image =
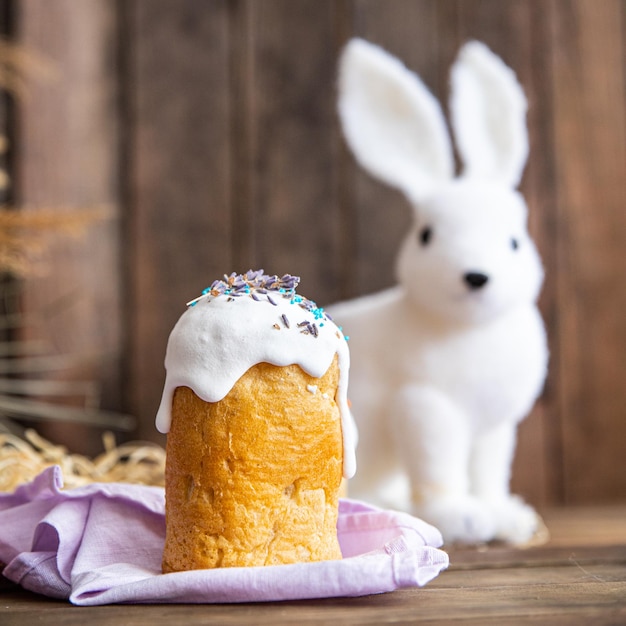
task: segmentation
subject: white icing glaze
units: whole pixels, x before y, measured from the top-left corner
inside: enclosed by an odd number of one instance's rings
[[[198,397],[208,402],[216,402],[224,398],[240,377],[253,365],[264,362],[279,366],[297,364],[309,375],[318,378],[325,374],[337,353],[340,373],[336,399],[341,415],[343,439],[343,474],[350,479],[356,471],[355,449],[356,443],[356,428],[348,404],[347,395],[349,352],[345,338],[336,325],[319,309],[306,309],[298,302],[301,298],[292,293],[284,294],[272,291],[267,295],[252,292],[258,300],[247,294],[231,297],[227,294],[205,295],[193,302],[182,315],[170,334],[165,357],[166,378],[160,406],[156,418],[156,428],[166,434],[170,429],[173,394],[178,386],[190,387]]]

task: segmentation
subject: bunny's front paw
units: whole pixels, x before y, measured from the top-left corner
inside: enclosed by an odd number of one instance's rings
[[[542,526],[540,518],[533,508],[528,505],[520,498],[516,496],[509,497],[489,503],[489,507],[492,512],[496,527],[494,539],[504,541],[516,545],[528,544],[535,536]]]
[[[467,495],[465,496],[448,496],[427,501],[413,506],[413,513],[438,528],[442,535],[446,544],[455,543],[463,543],[470,544],[483,543],[492,539],[496,532],[496,526],[491,510],[475,497]]]

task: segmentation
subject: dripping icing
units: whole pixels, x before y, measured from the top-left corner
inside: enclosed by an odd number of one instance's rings
[[[295,293],[299,278],[288,275],[281,277],[266,275],[261,270],[241,275],[233,274],[215,282],[197,298],[187,303],[187,308],[170,334],[165,356],[166,378],[162,397],[156,420],[156,428],[166,434],[170,428],[173,393],[178,386],[187,386],[204,401],[216,402],[224,398],[240,377],[255,364],[265,362],[278,366],[297,364],[308,374],[316,378],[323,376],[337,354],[340,375],[336,398],[342,420],[344,476],[349,479],[355,472],[356,428],[348,405],[347,390],[349,355],[346,339],[328,315],[312,301]]]

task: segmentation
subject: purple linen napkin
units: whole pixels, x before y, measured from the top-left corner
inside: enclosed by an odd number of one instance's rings
[[[164,489],[119,483],[96,483],[63,492],[62,470],[55,466],[45,470],[31,482],[20,487],[13,494],[0,494],[0,562],[7,564],[1,574],[27,589],[52,597],[65,598],[78,605],[95,605],[117,603],[184,603],[253,602],[365,595],[424,585],[448,566],[448,555],[437,548],[442,544],[441,536],[435,528],[407,514],[382,510],[360,502],[346,499],[339,504],[338,535],[344,559],[340,560],[264,567],[214,569],[161,574],[161,559],[165,535]]]

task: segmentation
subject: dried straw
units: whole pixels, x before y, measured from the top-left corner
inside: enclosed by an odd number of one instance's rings
[[[28,94],[28,83],[30,78],[41,80],[48,82],[56,81],[60,76],[58,68],[50,59],[25,46],[8,41],[6,38],[0,37],[0,87],[20,99],[26,98]]]
[[[0,268],[17,276],[23,276],[31,274],[37,270],[37,265],[50,242],[52,236],[68,236],[79,237],[93,223],[106,217],[110,211],[104,207],[88,208],[77,210],[65,208],[49,208],[30,210],[16,210],[0,205]]]
[[[119,482],[159,486],[164,486],[165,451],[154,443],[134,442],[116,446],[113,433],[105,433],[103,437],[104,452],[93,460],[79,454],[71,454],[62,446],[55,445],[44,439],[31,429],[25,432],[26,441],[14,435],[0,433],[0,492],[10,492],[20,485],[30,481],[44,469],[53,465],[59,465],[62,469],[65,488],[72,488],[95,482]]]

